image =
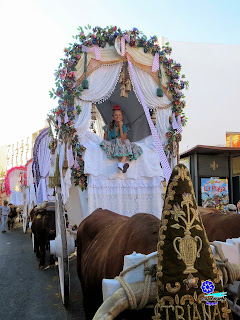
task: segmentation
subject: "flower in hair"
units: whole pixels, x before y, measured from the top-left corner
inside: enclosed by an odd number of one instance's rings
[[[120,106],[116,104],[116,105],[113,106],[113,110],[115,111],[116,110],[121,110]]]

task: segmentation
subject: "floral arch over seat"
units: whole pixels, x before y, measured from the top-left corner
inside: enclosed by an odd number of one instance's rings
[[[160,47],[155,36],[149,39],[135,28],[129,31],[123,31],[119,28],[115,27],[100,28],[96,27],[92,29],[89,25],[87,35],[80,26],[79,33],[75,38],[76,42],[69,47],[64,49],[65,57],[61,62],[56,73],[56,88],[50,92],[51,97],[59,99],[58,107],[49,115],[49,120],[56,129],[52,136],[58,137],[58,145],[59,163],[63,200],[67,202],[71,185],[71,174],[73,177],[75,184],[80,186],[82,190],[88,188],[88,199],[96,200],[96,192],[91,199],[91,193],[96,191],[96,181],[101,180],[98,190],[114,180],[116,188],[120,188],[120,184],[124,183],[129,187],[133,186],[137,179],[141,179],[135,196],[140,190],[141,182],[144,189],[160,187],[161,181],[165,178],[168,182],[171,172],[171,168],[177,163],[178,144],[181,139],[181,132],[186,120],[183,110],[185,106],[182,91],[188,84],[181,75],[181,65],[168,58],[171,53],[171,49],[168,43]],[[88,154],[91,149],[92,155],[96,152],[100,139],[88,130],[92,112],[95,108],[95,131],[101,134],[101,122],[108,122],[111,117],[111,109],[113,104],[118,102],[116,91],[119,92],[119,99],[125,100],[124,106],[125,121],[130,123],[133,129],[133,139],[147,147],[145,154],[150,154],[150,149],[154,150],[153,163],[157,165],[156,175],[151,174],[151,170],[144,175],[139,172],[125,179],[106,173],[103,169],[92,166],[93,158]],[[144,138],[139,140],[137,133],[141,130],[146,132]],[[154,125],[151,116],[156,119]],[[104,175],[108,182],[102,180]],[[98,159],[102,156],[96,153]],[[155,180],[161,176],[160,181]],[[132,194],[129,188],[128,194]]]

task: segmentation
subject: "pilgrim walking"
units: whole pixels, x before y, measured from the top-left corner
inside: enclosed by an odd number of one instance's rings
[[[8,219],[8,215],[10,212],[10,207],[8,205],[8,201],[4,200],[4,205],[2,206],[0,206],[1,218],[1,223],[2,221],[1,228],[2,233],[8,232],[4,229],[6,229],[7,219]]]

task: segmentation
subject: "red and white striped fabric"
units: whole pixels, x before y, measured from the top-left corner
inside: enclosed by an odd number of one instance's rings
[[[172,128],[174,129],[178,129],[178,125],[175,115],[175,111],[172,115]]]
[[[100,49],[98,45],[95,45],[91,47],[87,47],[83,45],[82,47],[82,51],[85,52],[89,53],[91,52],[95,52],[96,61],[97,60],[101,60],[101,54]]]
[[[181,133],[182,132],[182,128],[181,117],[182,116],[178,115],[177,120],[178,128],[177,129],[177,133]]]
[[[121,55],[124,56],[126,52],[125,47],[125,39],[129,44],[130,40],[130,36],[128,35],[124,35],[121,39]]]
[[[128,62],[132,78],[134,82],[136,90],[137,90],[138,96],[140,100],[142,105],[148,122],[153,138],[159,157],[164,173],[167,182],[167,184],[169,180],[171,175],[172,170],[171,169],[167,158],[161,143],[159,136],[150,116],[149,110],[145,102],[144,98],[137,81],[133,68],[132,63],[131,63],[128,55],[127,54]]]
[[[159,54],[158,52],[156,53],[155,54],[152,67],[152,72],[154,73],[159,70]]]

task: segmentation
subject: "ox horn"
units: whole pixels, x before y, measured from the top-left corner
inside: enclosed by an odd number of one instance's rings
[[[47,206],[48,201],[43,201],[43,202],[37,205],[34,209],[35,212],[39,211],[43,211]]]
[[[129,308],[129,303],[128,298],[124,289],[120,288],[104,301],[97,311],[93,319],[94,320],[112,320],[116,317],[122,312]],[[144,288],[144,282],[137,282],[139,283],[134,283],[130,285],[135,295],[137,304],[140,302]],[[157,286],[156,282],[152,282],[149,297],[148,303],[155,304],[156,302],[157,290]]]

